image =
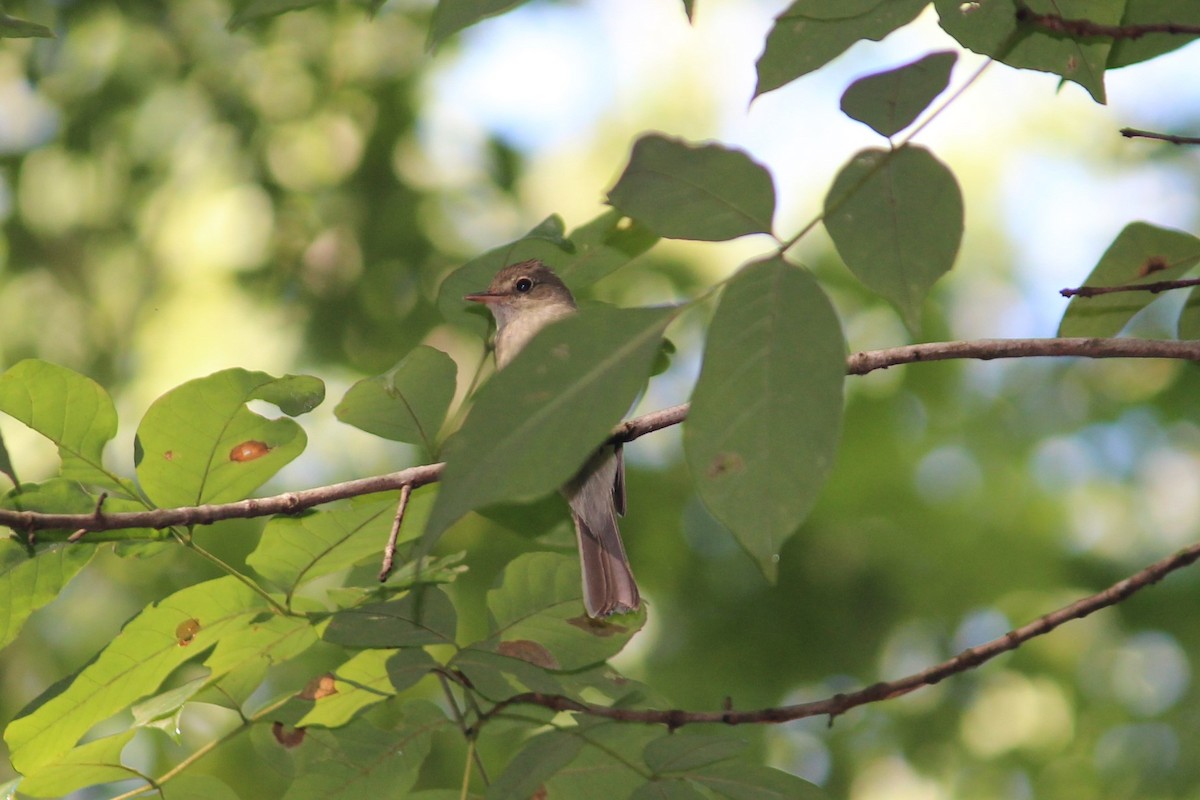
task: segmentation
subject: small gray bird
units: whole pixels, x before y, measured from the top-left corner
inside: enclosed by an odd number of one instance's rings
[[[595,618],[637,610],[640,597],[621,539],[616,517],[625,513],[624,469],[621,449],[606,445],[595,453],[581,469],[561,490],[571,509],[580,553],[585,605],[588,615]],[[497,368],[505,367],[535,334],[547,325],[576,312],[577,307],[570,291],[553,271],[538,260],[530,260],[506,267],[499,271],[485,292],[466,295],[464,299],[485,304],[494,316],[497,326],[494,345]]]

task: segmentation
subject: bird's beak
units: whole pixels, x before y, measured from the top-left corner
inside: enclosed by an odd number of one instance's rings
[[[467,301],[489,304],[497,302],[503,298],[503,295],[485,292],[480,293],[473,293],[465,295],[463,299]]]

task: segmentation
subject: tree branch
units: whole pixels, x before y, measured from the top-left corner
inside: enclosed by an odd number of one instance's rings
[[[1144,138],[1156,140],[1178,145],[1200,145],[1200,137],[1191,137],[1174,135],[1136,129],[1126,127],[1119,130],[1122,136],[1126,138]]]
[[[876,683],[854,692],[839,694],[818,701],[746,711],[698,711],[642,709],[603,706],[582,702],[560,695],[531,692],[519,694],[499,702],[483,715],[481,721],[498,715],[506,708],[517,705],[535,705],[558,711],[567,711],[622,721],[664,725],[671,729],[694,723],[753,724],[780,723],[816,716],[829,716],[831,725],[836,717],[856,707],[901,696],[926,686],[931,686],[951,676],[968,671],[1039,636],[1049,633],[1069,621],[1086,617],[1102,609],[1121,602],[1142,589],[1156,583],[1170,573],[1192,564],[1200,558],[1200,543],[1196,543],[1151,565],[1095,594],[1086,597],[1045,615],[984,644],[964,650],[946,661],[900,679]]]
[[[0,524],[20,531],[63,529],[75,531],[96,531],[145,527],[158,529],[178,525],[211,524],[220,520],[294,513],[329,502],[377,492],[401,490],[405,485],[413,489],[439,480],[444,464],[438,463],[411,467],[397,472],[263,498],[249,499],[231,503],[131,512],[103,513],[98,503],[96,511],[80,514],[48,513],[0,509]],[[1200,362],[1200,341],[1173,341],[1120,338],[1060,338],[1052,339],[991,339],[955,342],[924,343],[853,354],[847,358],[847,375],[857,375],[904,364],[955,359],[983,359],[1047,357],[1126,358],[1158,358]],[[687,416],[689,404],[681,404],[623,422],[614,429],[610,442],[628,442],[655,431],[681,423]]]
[[[1176,289],[1193,287],[1200,285],[1200,278],[1185,279],[1151,282],[1139,284],[1127,284],[1111,286],[1082,286],[1075,288],[1063,288],[1059,293],[1064,297],[1080,296],[1084,298],[1113,293],[1130,292],[1148,292],[1154,294]]]
[[[1031,23],[1052,33],[1064,34],[1079,38],[1092,38],[1096,37],[1134,40],[1148,34],[1156,33],[1193,36],[1200,35],[1200,25],[1173,23],[1149,23],[1120,26],[1097,23],[1086,19],[1067,19],[1058,14],[1046,14],[1035,12],[1024,3],[1018,0],[1016,17],[1019,22]]]

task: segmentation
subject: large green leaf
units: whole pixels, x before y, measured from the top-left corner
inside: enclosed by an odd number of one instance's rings
[[[1200,239],[1189,234],[1137,221],[1125,227],[1102,256],[1084,283],[1088,286],[1132,285],[1179,279],[1200,262]],[[1122,330],[1132,317],[1161,295],[1148,292],[1135,291],[1105,294],[1092,297],[1072,297],[1060,323],[1058,335],[1065,337],[1101,337],[1114,336]]]
[[[117,432],[117,414],[111,399],[105,390],[89,378],[64,367],[33,359],[18,362],[0,375],[0,410],[15,418],[55,443],[62,461],[62,478],[125,490],[119,479],[103,467],[102,450]]]
[[[79,672],[69,686],[8,725],[5,734],[14,768],[29,775],[62,756],[94,725],[156,691],[166,677],[180,665],[206,651],[223,638],[248,625],[266,607],[263,598],[233,577],[223,577],[183,589],[141,612],[109,643],[96,659]]]
[[[941,26],[963,46],[1017,68],[1050,72],[1084,87],[1098,103],[1105,103],[1104,70],[1114,43],[1111,38],[1097,36],[1080,40],[1044,29],[1031,22],[1018,22],[1016,0],[991,0],[981,3],[964,3],[957,0],[934,0]],[[1127,0],[1030,0],[1027,4],[1034,12],[1060,15],[1068,19],[1085,19],[1100,24],[1119,25]]]
[[[552,731],[538,736],[529,741],[519,753],[509,761],[505,769],[487,789],[484,800],[526,800],[536,795],[546,781],[572,761],[584,747],[586,741],[570,733]]]
[[[457,619],[454,607],[447,595],[436,587],[421,587],[402,598],[386,602],[368,604],[336,613],[321,636],[327,641],[353,648],[391,648],[454,643]]]
[[[575,250],[566,257],[555,262],[554,266],[558,274],[569,286],[578,288],[588,286],[620,268],[648,250],[659,241],[659,237],[643,224],[626,216],[616,209],[610,209],[589,222],[573,230],[569,238]]]
[[[216,777],[208,775],[183,773],[160,787],[162,800],[240,800],[239,796],[225,783]]]
[[[138,772],[121,763],[121,753],[136,731],[130,730],[115,735],[104,737],[70,750],[61,757],[43,765],[32,774],[27,774],[22,780],[19,787],[21,794],[37,797],[64,797],[81,788],[138,777]]]
[[[1121,20],[1121,26],[1147,25],[1151,24],[1200,25],[1200,5],[1192,0],[1125,0],[1124,14]],[[1175,33],[1152,33],[1140,37],[1119,39],[1114,42],[1110,52],[1107,67],[1112,69],[1144,61],[1185,46],[1197,39],[1196,35],[1186,35]]]
[[[823,800],[826,796],[818,787],[811,783],[781,770],[755,764],[726,762],[713,765],[689,774],[689,778],[718,795],[733,800]]]
[[[389,673],[389,660],[393,669],[399,671],[393,657],[424,667],[422,675],[436,667],[436,662],[422,650],[414,648],[402,651],[382,649],[365,650],[358,653],[336,669],[333,692],[316,700],[312,709],[297,723],[297,727],[316,726],[335,728],[344,725],[356,716],[362,709],[391,698],[397,691]]]
[[[647,767],[656,774],[673,773],[683,773],[733,758],[746,749],[746,742],[727,734],[695,733],[672,732],[648,743],[642,755]]]
[[[487,604],[493,623],[491,634],[483,646],[509,656],[526,660],[546,669],[572,671],[606,660],[620,651],[645,622],[645,611],[614,617],[606,621],[589,619],[584,612],[577,559],[553,553],[538,552],[525,554],[513,560],[505,570],[502,585],[488,593]]]
[[[421,445],[431,455],[437,452],[436,438],[455,392],[457,371],[455,363],[447,354],[434,348],[422,345],[415,348],[390,370],[382,375],[358,381],[350,388],[334,410],[337,418],[346,423],[387,439]]]
[[[775,205],[775,195],[770,173],[745,153],[716,144],[692,145],[681,140],[656,134],[640,137],[634,145],[629,163],[608,196],[609,202],[625,214],[638,220],[662,237],[711,241],[722,241],[750,234],[771,232]]]
[[[709,327],[703,365],[684,430],[685,453],[699,495],[714,516],[726,525],[769,578],[774,579],[779,548],[809,512],[831,468],[841,427],[843,385],[845,373],[845,344],[838,318],[827,298],[811,275],[778,257],[746,265],[729,283]]]
[[[955,52],[937,52],[900,67],[858,79],[846,90],[841,99],[841,109],[850,117],[866,124],[882,135],[890,137],[909,126],[948,85],[951,72],[958,56]]]
[[[256,548],[247,558],[247,563],[259,574],[290,593],[302,583],[354,566],[369,557],[378,557],[384,548],[397,503],[395,493],[384,496],[374,495],[355,499],[346,504],[293,517],[275,517],[267,525]],[[404,533],[406,539],[415,537],[420,532],[431,501],[429,493],[420,492],[412,494],[406,510]]]
[[[646,783],[639,787],[630,795],[629,800],[707,800],[707,797],[698,790],[691,784],[681,779],[669,779],[667,780],[657,780]]]
[[[923,147],[909,145],[893,150],[869,149],[858,152],[839,173],[825,199],[825,225],[843,261],[863,283],[895,305],[911,331],[919,328],[922,302],[932,285],[953,266],[962,237],[964,214],[962,196],[955,177],[945,165]]]
[[[321,403],[325,389],[318,379],[306,376],[273,377],[262,372],[228,369],[181,385],[156,400],[142,419],[137,435],[137,475],[144,493],[161,508],[242,500],[303,451],[307,441],[303,429],[289,418],[268,419],[245,407],[250,400],[264,400],[280,407],[286,414],[301,414]]]
[[[13,538],[2,538],[0,542],[0,610],[0,648],[6,647],[17,635],[33,611],[54,600],[65,586],[88,562],[96,552],[96,546],[87,543],[51,545],[37,548],[32,554]]]
[[[429,37],[429,47],[435,47],[454,34],[488,17],[498,15],[527,1],[525,0],[439,0],[434,11]]]
[[[648,741],[661,735],[661,730],[648,726],[636,726],[612,722],[590,723],[584,722],[575,729],[574,735],[583,737],[587,744],[569,764],[555,773],[546,781],[547,797],[577,800],[610,800],[615,797],[628,797],[637,789],[646,783],[646,777],[639,765],[640,755]]]
[[[466,512],[495,502],[536,497],[563,485],[601,443],[632,402],[647,377],[664,330],[677,311],[672,308],[613,309],[597,308],[578,313],[543,330],[479,392],[474,408],[449,447],[440,488],[426,528],[426,537],[436,537]]]
[[[765,48],[757,63],[756,97],[784,85],[825,65],[860,40],[881,40],[894,30],[912,21],[930,0],[797,0],[778,16],[766,39]]]

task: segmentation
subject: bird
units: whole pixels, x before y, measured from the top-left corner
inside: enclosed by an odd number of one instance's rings
[[[580,556],[584,605],[589,617],[599,619],[612,615],[636,611],[640,605],[640,595],[620,534],[617,517],[626,511],[623,453],[619,445],[606,444],[594,453],[577,473],[560,490],[571,510]],[[554,271],[539,260],[533,259],[504,267],[495,276],[485,291],[466,295],[464,300],[480,303],[488,308],[495,320],[494,352],[497,369],[502,369],[511,362],[530,340],[547,325],[576,313],[577,305],[570,290]]]

